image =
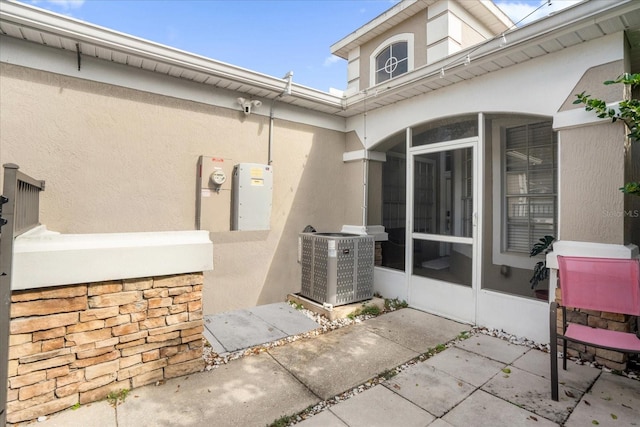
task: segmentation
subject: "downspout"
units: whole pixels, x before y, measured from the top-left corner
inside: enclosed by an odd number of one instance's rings
[[[292,83],[293,71],[289,71],[284,77],[284,79],[287,79],[287,84],[283,92],[271,101],[269,117],[269,122],[268,145],[268,165],[272,165],[272,144],[273,138],[274,116],[274,108],[276,101],[286,95],[291,95],[292,89]]]
[[[368,150],[365,149],[363,163],[363,205],[362,212],[363,210],[362,225],[365,230],[367,226],[368,200],[368,168],[369,164],[368,155]]]
[[[364,99],[363,128],[364,149],[363,162],[363,195],[362,218],[362,226],[365,231],[367,226],[368,202],[368,177],[369,173],[368,169],[369,165],[369,153],[367,145],[367,106],[366,102],[367,98],[367,93],[365,89],[364,94]]]

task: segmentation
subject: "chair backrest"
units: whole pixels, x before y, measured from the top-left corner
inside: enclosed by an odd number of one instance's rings
[[[569,307],[634,315],[640,315],[640,260],[634,259],[592,258],[580,257],[558,256],[561,296],[562,294],[562,305]]]

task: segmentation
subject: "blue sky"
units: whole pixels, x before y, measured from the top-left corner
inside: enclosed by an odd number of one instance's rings
[[[398,0],[23,0],[25,3],[138,37],[276,77],[282,77],[290,70],[294,71],[293,82],[325,91],[331,88],[344,89],[346,85],[346,61],[330,55],[330,46],[396,4]],[[495,0],[496,4],[515,22],[519,21],[547,0]],[[578,0],[553,0],[551,6],[545,6],[527,20],[537,19],[551,12],[575,4]]]

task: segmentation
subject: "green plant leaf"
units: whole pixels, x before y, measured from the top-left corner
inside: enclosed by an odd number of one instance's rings
[[[624,186],[619,188],[619,190],[626,194],[640,196],[640,183],[638,182],[628,182],[630,183],[625,183],[625,185]]]

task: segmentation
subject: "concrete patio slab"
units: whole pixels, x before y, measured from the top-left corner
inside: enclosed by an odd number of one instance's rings
[[[328,410],[327,410],[315,415],[308,419],[296,424],[296,426],[301,427],[347,427],[348,425],[343,422],[334,414]]]
[[[442,418],[446,422],[455,427],[494,427],[498,426],[521,427],[539,427],[556,426],[558,425],[537,415],[485,392],[480,389],[472,394],[460,404]]]
[[[204,317],[205,336],[218,354],[237,351],[281,339],[290,336],[317,329],[319,325],[302,313],[297,311],[287,303],[283,302],[254,307],[250,309],[221,313]]]
[[[589,389],[596,379],[602,372],[600,369],[593,368],[587,365],[581,365],[569,360],[567,362],[567,370],[562,370],[562,359],[558,359],[558,368],[559,382],[563,384],[584,392]],[[549,387],[551,387],[550,382],[550,354],[539,350],[532,349],[513,363],[513,366],[549,380]]]
[[[437,417],[441,417],[467,397],[476,389],[476,388],[446,373],[424,363],[419,363],[412,366],[390,379],[384,382],[384,386],[427,411]]]
[[[481,389],[514,404],[557,423],[562,424],[568,417],[571,410],[577,403],[584,392],[564,385],[559,385],[559,402],[551,400],[551,390],[549,380],[522,370],[510,365],[507,372],[502,372],[487,383]]]
[[[429,424],[429,427],[456,427],[451,424],[445,421],[441,418],[437,418],[433,423]]]
[[[329,409],[351,427],[392,426],[415,427],[423,427],[434,421],[435,417],[382,385],[377,385]]]
[[[288,336],[300,334],[319,328],[321,326],[299,311],[293,308],[288,302],[277,303],[258,306],[247,310],[281,331]]]
[[[298,341],[284,346],[270,349],[269,353],[285,368],[291,372],[311,389],[320,398],[327,399],[362,383],[387,369],[397,366],[417,356],[418,353],[371,332],[363,325],[353,325],[317,337],[311,340]]]
[[[217,353],[218,354],[223,354],[227,352],[227,351],[224,347],[206,327],[203,330],[203,336],[212,347],[213,351]],[[206,324],[207,320],[205,318],[205,326]]]
[[[91,425],[105,427],[118,427],[115,409],[106,401],[101,401],[79,406],[79,409],[72,409],[60,412],[50,416],[45,420],[36,424],[48,427],[86,427]],[[88,420],[95,420],[95,424],[91,424]]]
[[[469,325],[464,324],[433,315],[414,309],[402,309],[369,320],[365,323],[369,330],[377,334],[419,353],[424,353],[438,345],[451,340],[462,332],[472,329]]]
[[[526,347],[512,344],[504,340],[498,339],[481,334],[479,334],[467,339],[456,343],[455,346],[463,349],[489,358],[507,364],[511,364],[519,357],[526,353],[529,349]]]
[[[640,381],[634,380],[609,373],[602,373],[590,391],[584,395],[579,403],[570,416],[565,425],[568,427],[594,425],[594,420],[600,426],[627,426],[640,425]]]
[[[234,312],[224,313],[204,317],[204,325],[219,342],[227,352],[231,352],[284,338],[286,334],[273,326],[263,321],[248,310],[239,310]]]
[[[135,390],[117,410],[118,427],[165,426],[187,426],[214,425],[218,427],[253,426],[263,427],[286,414],[298,412],[319,401],[305,386],[298,381],[267,354],[263,353],[224,365],[214,370],[173,379],[160,386],[147,386]]]
[[[452,347],[438,354],[431,358],[427,359],[424,363],[476,387],[480,387],[501,371],[506,365],[504,363],[489,359],[483,356],[456,347]]]

